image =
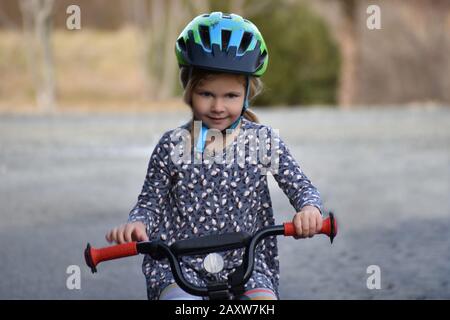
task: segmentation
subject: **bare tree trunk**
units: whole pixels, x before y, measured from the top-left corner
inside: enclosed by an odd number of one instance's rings
[[[149,2],[146,0],[135,0],[132,2],[133,8],[133,14],[137,29],[139,64],[139,71],[143,82],[144,94],[144,98],[150,100],[154,98],[156,90],[155,89],[155,82],[151,73],[150,56],[150,52],[152,45],[152,35],[149,31],[150,14],[149,13]]]
[[[164,48],[166,29],[165,20],[165,1],[161,0],[134,0],[134,15],[138,25],[139,35],[139,51],[140,63],[144,84],[145,98],[151,100],[160,100],[162,96],[162,82],[164,67],[163,63],[165,52]]]
[[[205,0],[198,1],[172,0],[167,1],[163,0],[136,0],[132,3],[133,9],[133,18],[138,26],[139,34],[139,57],[145,91],[145,98],[152,100],[162,100],[173,97],[175,87],[178,80],[177,73],[178,68],[175,56],[174,49],[176,38],[183,27],[185,22],[195,15],[209,11],[209,2]]]
[[[162,87],[160,93],[160,98],[163,99],[168,98],[173,96],[176,79],[176,71],[178,67],[176,62],[174,50],[177,34],[180,30],[180,20],[183,20],[181,4],[179,0],[170,0],[166,14],[167,18],[166,26],[164,63],[162,82]]]
[[[358,56],[357,47],[357,31],[356,20],[357,4],[356,0],[340,0],[343,16],[342,25],[339,32],[339,39],[342,63],[341,67],[339,88],[338,89],[338,103],[341,108],[351,108],[354,104],[357,91],[357,60]]]
[[[51,35],[52,23],[51,13],[54,0],[20,0],[20,6],[23,17],[23,22],[25,37],[25,43],[29,67],[33,79],[37,102],[39,110],[46,112],[51,112],[55,110],[56,105],[55,92],[54,63],[50,40]]]

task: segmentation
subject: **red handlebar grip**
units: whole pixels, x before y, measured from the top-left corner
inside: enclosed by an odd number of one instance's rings
[[[329,236],[331,241],[332,242],[334,238],[337,234],[337,224],[333,214],[331,212],[329,217],[323,220],[322,228],[321,229],[319,233],[320,234],[325,234]],[[284,225],[284,235],[287,236],[295,236],[296,234],[295,228],[293,222],[286,222],[282,225]]]
[[[87,265],[91,268],[92,272],[97,272],[96,267],[98,263],[109,260],[116,259],[124,257],[136,255],[138,254],[137,247],[137,242],[128,242],[130,243],[121,244],[108,247],[100,248],[92,248],[88,243],[85,253],[85,258]]]
[[[296,234],[295,227],[293,222],[285,222],[284,224],[283,222],[284,228],[284,236],[295,236]]]

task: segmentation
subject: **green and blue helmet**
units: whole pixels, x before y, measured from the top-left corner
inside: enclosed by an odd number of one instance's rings
[[[184,29],[179,36],[176,42],[175,50],[179,66],[194,67],[216,71],[235,73],[251,76],[260,76],[266,71],[268,63],[268,51],[262,35],[254,24],[238,15],[234,14],[225,14],[221,12],[211,12],[213,13],[199,15],[190,22]]]

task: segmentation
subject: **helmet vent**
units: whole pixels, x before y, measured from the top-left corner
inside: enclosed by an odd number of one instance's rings
[[[231,19],[231,16],[228,14],[222,14],[222,18]]]
[[[265,49],[261,54],[259,58],[259,64],[261,65],[263,64],[265,59],[266,59],[267,53],[267,52]]]
[[[186,51],[186,44],[183,38],[181,38],[177,40],[177,42],[179,46],[182,51]]]
[[[222,30],[221,33],[222,45],[222,49],[223,51],[227,49],[228,47],[229,42],[231,37],[231,31],[229,30]]]
[[[211,49],[210,36],[209,27],[208,26],[200,25],[199,27],[199,31],[200,37],[205,48],[209,50],[210,49]]]
[[[240,54],[244,53],[248,48],[251,42],[253,36],[252,33],[248,32],[244,32],[241,42],[239,47],[238,52]]]

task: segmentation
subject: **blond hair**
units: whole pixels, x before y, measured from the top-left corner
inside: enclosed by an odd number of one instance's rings
[[[180,74],[180,81],[182,86],[184,90],[183,98],[184,102],[192,108],[192,94],[197,85],[203,80],[214,75],[220,74],[220,72],[211,71],[197,68],[193,68],[191,72],[188,67],[181,67]],[[255,97],[261,93],[263,88],[263,84],[259,77],[249,76],[249,91],[248,95],[249,101],[253,100]],[[248,108],[244,111],[243,116],[248,120],[254,122],[259,123],[259,120],[256,114]]]

